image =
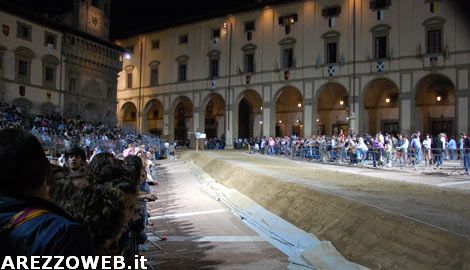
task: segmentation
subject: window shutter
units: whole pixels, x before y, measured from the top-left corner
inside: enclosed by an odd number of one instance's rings
[[[280,17],[279,18],[279,25],[283,25],[284,23],[284,17],[282,16]]]

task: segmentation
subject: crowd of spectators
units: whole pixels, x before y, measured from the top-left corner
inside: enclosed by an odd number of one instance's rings
[[[124,255],[132,261],[137,252],[147,250],[146,227],[148,223],[147,202],[157,199],[150,190],[152,185],[159,184],[152,178],[156,174],[155,161],[164,158],[174,158],[176,153],[174,144],[149,135],[126,131],[99,123],[91,123],[57,114],[47,115],[25,115],[17,107],[6,104],[0,104],[0,229],[1,255]]]
[[[281,155],[321,161],[356,164],[369,164],[375,167],[380,166],[384,167],[429,166],[441,168],[445,160],[460,160],[467,174],[469,173],[470,163],[470,138],[463,133],[457,138],[449,137],[442,133],[433,137],[428,134],[424,136],[418,131],[409,136],[400,134],[396,135],[386,134],[379,132],[374,136],[368,134],[360,135],[342,133],[329,137],[325,135],[301,138],[296,136],[274,137],[265,137],[250,139],[236,139],[234,148],[249,148],[251,152],[272,155]]]

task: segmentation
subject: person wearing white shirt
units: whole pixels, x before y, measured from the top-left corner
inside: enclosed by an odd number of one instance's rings
[[[424,157],[426,164],[427,165],[431,166],[432,164],[432,157],[431,153],[432,141],[429,135],[430,134],[426,134],[426,139],[422,141],[422,146],[424,150]]]

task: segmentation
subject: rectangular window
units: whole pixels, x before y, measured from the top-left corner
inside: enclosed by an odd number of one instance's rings
[[[184,81],[186,80],[186,76],[187,66],[186,64],[179,64],[178,67],[178,81]]]
[[[132,80],[133,78],[132,73],[127,73],[127,87],[128,89],[132,88],[132,84],[133,84]]]
[[[253,73],[254,71],[254,54],[252,53],[247,53],[249,54],[245,54],[244,58],[245,68],[245,72],[248,73]]]
[[[50,43],[52,47],[53,46],[54,49],[58,48],[55,46],[57,46],[56,41],[56,35],[55,35],[51,33],[45,32],[45,40],[44,44],[47,48],[48,47]]]
[[[47,83],[53,83],[54,81],[54,69],[50,67],[46,67],[45,70],[45,79]]]
[[[19,61],[19,70],[18,74],[21,76],[28,76],[28,62],[20,60]]]
[[[427,33],[427,53],[431,53],[429,54],[436,53],[441,53],[442,51],[442,45],[441,39],[442,41],[441,30],[439,29],[436,29],[432,30],[428,30]]]
[[[210,78],[214,78],[219,76],[219,59],[210,59],[210,67],[209,75],[210,73]]]
[[[151,44],[151,48],[154,49],[159,49],[160,47],[160,40],[152,40]]]
[[[337,63],[337,42],[330,42],[326,44],[327,48],[326,49],[326,57],[327,63]]]
[[[18,61],[18,81],[25,83],[28,83],[29,81],[29,64],[27,61],[19,60]]]
[[[188,34],[183,34],[185,35],[180,35],[179,38],[179,44],[187,44],[188,42]]]
[[[158,68],[155,66],[154,65],[151,69],[150,74],[150,85],[157,85],[158,83]]]
[[[220,29],[213,29],[211,35],[212,38],[219,38],[220,36]]]
[[[291,48],[285,48],[287,49],[283,49],[283,53],[282,57],[283,57],[282,65],[283,69],[292,68],[293,66],[293,49]]]
[[[387,37],[385,36],[377,36],[379,37],[375,37],[374,41],[375,53],[375,59],[379,59],[386,58],[387,56],[387,47],[386,43],[387,41]]]
[[[255,31],[255,21],[247,21],[249,22],[245,22],[245,32],[248,32]]]
[[[23,39],[26,40],[31,41],[32,30],[32,26],[18,21],[17,24],[17,38]]]

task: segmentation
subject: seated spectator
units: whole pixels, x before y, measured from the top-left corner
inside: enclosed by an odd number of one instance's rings
[[[1,129],[0,134],[0,239],[1,244],[0,255],[11,255],[15,256],[22,255],[28,256],[37,255],[73,255],[77,256],[84,255],[93,255],[94,251],[90,237],[85,227],[80,224],[54,204],[49,201],[47,180],[51,173],[50,165],[38,140],[28,132],[17,129]]]
[[[67,152],[65,157],[67,166],[70,172],[83,171],[86,165],[86,156],[85,151],[81,148],[77,146],[74,146]]]
[[[69,200],[65,208],[72,216],[87,226],[89,232],[92,236],[94,245],[97,255],[103,256],[106,255],[118,255],[119,247],[119,240],[125,227],[125,214],[123,209],[125,208],[125,200],[122,191],[110,185],[100,185],[98,186],[90,186],[81,190]]]

